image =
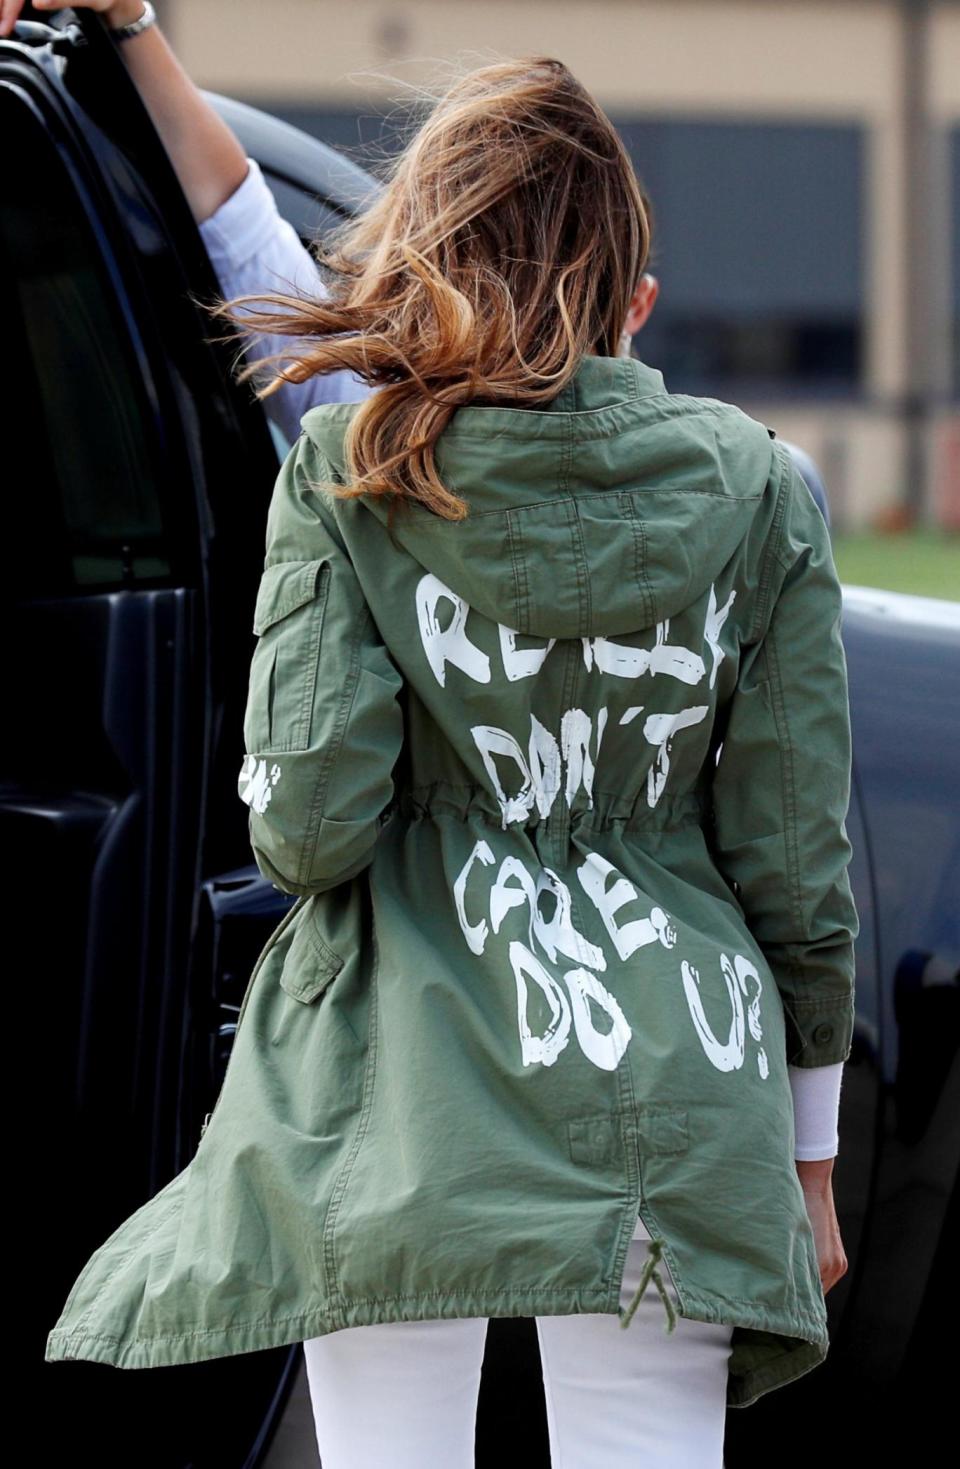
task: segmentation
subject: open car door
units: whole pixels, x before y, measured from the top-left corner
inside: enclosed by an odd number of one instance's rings
[[[190,299],[212,299],[219,287],[176,175],[99,14],[63,10],[49,23],[21,21],[0,44],[0,122],[5,140],[0,250],[6,294],[5,469],[14,526],[7,526],[12,717],[4,721],[0,822],[8,861],[8,910],[30,982],[15,985],[29,1036],[26,1217],[22,1231],[28,1350],[40,1412],[31,1428],[31,1458],[53,1464],[81,1450],[102,1465],[224,1466],[259,1463],[298,1354],[287,1348],[158,1372],[116,1372],[91,1363],[44,1364],[43,1342],[81,1265],[114,1228],[187,1163],[218,1091],[242,992],[260,950],[290,901],[256,874],[236,785],[247,671],[254,638],[246,633],[262,565],[265,517],[279,454],[253,390],[230,377],[240,338],[213,346],[204,338],[227,333]]]

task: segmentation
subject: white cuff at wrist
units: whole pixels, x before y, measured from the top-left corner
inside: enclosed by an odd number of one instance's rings
[[[788,1064],[787,1068],[793,1097],[795,1125],[795,1160],[812,1161],[836,1156],[839,1150],[838,1121],[840,1091],[844,1062],[838,1062],[819,1067],[799,1067]]]

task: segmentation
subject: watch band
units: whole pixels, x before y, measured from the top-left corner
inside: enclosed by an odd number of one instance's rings
[[[137,20],[118,27],[108,27],[109,32],[117,41],[124,41],[140,33],[156,22],[156,12],[149,0],[144,0],[144,11]]]

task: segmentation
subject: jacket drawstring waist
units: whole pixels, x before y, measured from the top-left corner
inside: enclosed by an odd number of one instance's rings
[[[665,1287],[662,1277],[656,1267],[661,1257],[665,1241],[659,1238],[651,1240],[648,1250],[648,1256],[632,1299],[626,1309],[619,1312],[621,1329],[629,1326],[647,1287],[652,1279],[664,1304],[667,1317],[667,1324],[665,1330],[669,1333],[675,1330],[677,1318],[676,1311]]]

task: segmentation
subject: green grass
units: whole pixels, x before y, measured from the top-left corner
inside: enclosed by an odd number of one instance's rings
[[[960,601],[960,534],[933,529],[917,529],[901,531],[833,533],[833,551],[841,582]]]

